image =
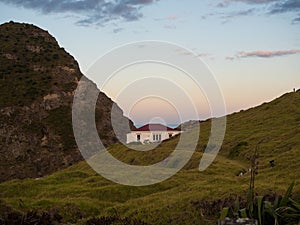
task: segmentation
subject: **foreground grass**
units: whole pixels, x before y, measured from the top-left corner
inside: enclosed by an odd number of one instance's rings
[[[104,215],[106,216],[117,215],[124,217],[137,218],[152,224],[203,224],[215,221],[216,217],[207,218],[201,214],[201,210],[193,206],[192,202],[203,199],[214,200],[229,197],[244,196],[248,187],[249,177],[247,173],[242,178],[235,175],[248,166],[237,161],[218,156],[212,165],[205,172],[200,172],[196,169],[183,170],[168,180],[161,183],[145,187],[133,187],[120,185],[110,182],[94,172],[87,164],[83,162],[47,177],[39,179],[14,180],[0,184],[1,200],[18,210],[25,211],[33,209],[41,209],[45,210],[54,209],[60,212],[64,222],[83,223],[89,217]],[[288,173],[286,168],[290,163],[299,168],[299,156],[296,149],[288,154],[284,153],[280,156],[287,164],[278,165],[272,168],[262,166],[256,180],[256,191],[261,194],[276,190],[279,194],[284,192],[290,180],[296,180],[297,184],[295,189],[300,195],[300,174],[297,169]]]

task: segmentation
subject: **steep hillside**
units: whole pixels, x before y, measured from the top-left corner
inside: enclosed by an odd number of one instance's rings
[[[221,208],[229,204],[233,204],[238,195],[245,200],[250,177],[246,171],[250,165],[246,158],[251,155],[259,142],[258,150],[260,154],[258,174],[255,180],[255,192],[259,194],[268,194],[274,197],[274,193],[283,194],[291,181],[297,181],[293,194],[295,200],[300,201],[300,134],[299,130],[300,102],[300,91],[288,93],[273,101],[254,108],[229,115],[227,131],[222,149],[212,165],[202,173],[197,170],[201,156],[209,135],[210,125],[210,120],[200,123],[201,131],[199,143],[195,153],[184,169],[168,180],[154,185],[143,187],[134,187],[119,185],[105,179],[92,170],[84,161],[45,178],[7,181],[0,184],[0,209],[7,205],[21,211],[26,211],[32,209],[46,210],[50,213],[57,212],[61,215],[63,223],[85,224],[88,219],[94,216],[117,216],[122,218],[127,217],[144,221],[150,224],[215,224]],[[151,164],[160,161],[172,152],[178,141],[179,136],[170,140],[165,141],[152,151],[142,152],[131,150],[119,144],[112,145],[109,149],[114,156],[127,163],[139,165]],[[271,168],[268,162],[275,159],[275,166]],[[1,218],[5,218],[11,214],[3,213]],[[237,176],[241,171],[245,172],[243,176]],[[187,138],[187,143],[194,140]]]
[[[39,177],[69,166],[81,160],[81,155],[77,148],[73,134],[71,117],[73,96],[79,80],[83,76],[75,59],[58,45],[57,41],[46,31],[32,25],[11,22],[0,25],[0,181],[16,178]],[[117,142],[110,121],[110,112],[113,102],[104,94],[100,92],[96,107],[96,124],[103,143],[107,146]],[[124,117],[120,108],[118,112],[120,121],[128,124],[128,120]]]
[[[251,152],[260,141],[259,150],[261,157],[269,158],[270,157],[280,158],[279,156],[293,150],[298,150],[300,154],[300,91],[287,93],[271,102],[263,104],[257,107],[245,111],[241,111],[228,116],[227,130],[223,148],[223,152],[230,157],[245,157]],[[244,147],[237,150],[236,146],[240,143],[244,143]]]

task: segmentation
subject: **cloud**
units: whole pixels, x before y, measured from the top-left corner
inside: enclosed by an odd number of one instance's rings
[[[255,57],[264,58],[269,58],[283,56],[289,55],[293,55],[299,53],[300,53],[300,50],[294,49],[290,50],[286,50],[272,51],[261,51],[261,50],[249,52],[242,51],[237,53],[235,56],[229,56],[225,58],[228,60],[233,60],[239,58]]]
[[[179,19],[179,16],[175,15],[170,15],[166,18],[169,20],[175,20]]]
[[[234,4],[233,3],[241,2],[249,4],[261,4],[267,2],[274,1],[276,0],[223,0],[223,1],[218,3],[216,6],[216,7],[221,8],[223,12],[216,13],[215,12],[213,16],[218,16],[221,20],[222,18],[222,24],[226,24],[227,23],[232,19],[236,19],[242,17],[248,16],[250,15],[251,16],[258,13],[259,10],[251,5],[251,8],[245,9],[245,6],[243,10],[233,10],[235,11],[229,10],[232,8],[225,8],[228,7],[230,3]],[[202,17],[205,18],[207,17]]]
[[[203,53],[198,53],[196,48],[195,48],[190,51],[186,51],[181,49],[176,49],[176,52],[181,55],[184,56],[193,56],[201,59],[206,58],[211,59],[211,60],[215,59],[215,56],[213,54],[209,53],[201,52]]]
[[[241,52],[238,54],[242,57],[260,57],[267,58],[279,56],[291,55],[296,54],[300,52],[300,50],[280,50],[278,51],[263,51],[245,52]]]
[[[252,4],[261,5],[265,4],[269,4],[269,11],[266,12],[266,14],[276,14],[281,13],[294,12],[298,13],[298,16],[291,22],[294,24],[299,23],[300,19],[300,0],[223,0],[217,4],[217,7],[222,8],[227,7],[229,4],[234,3],[240,2],[241,3]]]
[[[201,58],[205,57],[209,57],[213,56],[209,53],[201,53],[197,54],[197,57]]]
[[[253,8],[244,10],[237,11],[233,11],[224,13],[216,13],[212,16],[217,16],[222,20],[222,24],[225,24],[229,22],[233,19],[236,19],[241,17],[250,16],[255,14],[257,10]],[[205,17],[201,18],[203,19],[207,18]]]
[[[252,9],[238,11],[229,13],[228,14],[223,16],[222,18],[225,19],[235,18],[238,17],[252,15],[255,11],[256,10],[252,8]]]
[[[113,33],[118,33],[124,30],[124,28],[115,28],[114,30],[113,28]]]
[[[224,2],[219,2],[216,6],[216,7],[223,8],[228,6],[228,3]]]
[[[300,14],[299,17],[295,18],[292,22],[292,24],[295,24],[300,23]]]
[[[233,19],[236,19],[242,17],[251,16],[257,13],[257,9],[253,8],[248,9],[235,11],[228,11],[228,10],[225,12],[215,12],[204,15],[203,14],[200,18],[203,20],[207,19],[211,17],[217,18],[222,20],[222,24],[228,23],[229,22]]]
[[[89,25],[94,24],[99,25],[103,25],[109,22],[117,20],[132,21],[140,19],[144,15],[140,12],[142,7],[154,3],[160,0],[0,0],[3,3],[10,4],[29,9],[36,10],[44,14],[56,13],[77,14],[84,18],[82,18],[75,23],[81,25]]]
[[[236,58],[232,56],[228,56],[224,58],[227,60],[232,60],[236,59]]]
[[[273,6],[271,11],[269,12],[272,14],[280,13],[291,12],[299,12],[300,10],[300,1],[298,0],[285,0],[287,1],[282,1],[277,3]]]
[[[224,5],[228,4],[232,2],[238,2],[250,4],[266,4],[276,2],[280,0],[224,0],[223,3]]]
[[[176,26],[174,25],[164,25],[164,28],[167,29],[176,29]]]
[[[298,13],[298,16],[292,20],[292,24],[296,24],[300,22],[300,1],[298,0],[286,0],[284,1],[279,2],[275,4],[274,4],[269,13],[270,14],[286,13],[290,12],[294,12]]]
[[[158,21],[169,21],[167,20],[171,21],[174,20],[178,20],[180,17],[177,15],[171,15],[161,18],[156,18],[153,20]]]
[[[251,4],[264,4],[279,1],[277,0],[226,0],[229,2],[241,2]]]
[[[223,1],[218,3],[217,6],[218,7],[222,8],[226,7],[231,3],[235,3],[237,2],[249,4],[264,4],[273,3],[278,1],[280,0],[223,0]]]

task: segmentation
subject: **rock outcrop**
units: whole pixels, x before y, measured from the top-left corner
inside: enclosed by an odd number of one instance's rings
[[[17,178],[38,177],[46,175],[80,161],[82,157],[76,145],[72,128],[72,104],[75,90],[79,81],[83,75],[80,71],[78,64],[72,56],[66,52],[48,32],[32,25],[11,22],[0,25],[0,181]],[[104,93],[100,92],[96,106],[96,127],[105,146],[118,142],[111,125],[111,110],[113,103]],[[131,121],[124,117],[122,111],[118,108],[119,120],[123,123],[132,126]]]

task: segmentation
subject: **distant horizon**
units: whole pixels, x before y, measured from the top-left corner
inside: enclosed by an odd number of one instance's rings
[[[214,118],[212,117],[208,117],[210,118],[206,118],[197,120],[190,119],[192,120],[186,120],[181,123],[179,122],[169,123],[163,124],[165,123],[155,122],[151,122],[137,123],[139,124],[134,123],[134,126],[137,128],[139,128],[147,124],[161,124],[172,128],[176,128],[177,127],[183,123],[185,123],[191,121],[204,121]],[[248,108],[241,109],[233,112],[231,112],[225,115],[226,116],[232,115],[232,114],[241,112],[242,111],[250,110],[250,109],[261,106],[262,104],[269,103],[286,94],[300,91],[300,87],[298,88],[292,89],[291,91],[283,93],[275,97],[269,101],[262,102],[259,104],[252,106],[251,106]],[[128,119],[132,120],[131,118]]]
[[[157,123],[146,123],[144,124],[135,124],[133,125],[137,128],[139,128],[145,125],[150,124],[159,124],[163,125],[165,124]],[[171,128],[175,128],[179,126],[181,124],[166,124],[164,125]]]

